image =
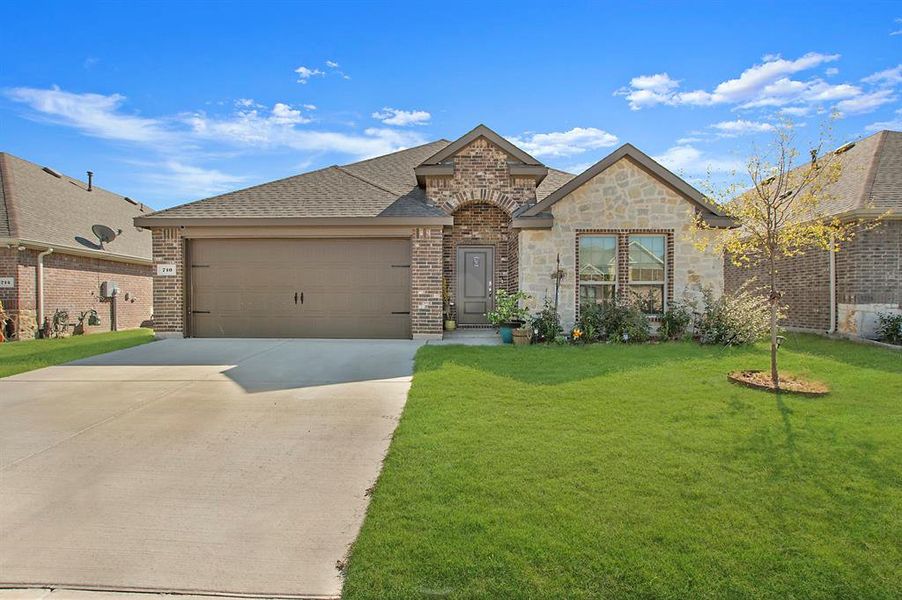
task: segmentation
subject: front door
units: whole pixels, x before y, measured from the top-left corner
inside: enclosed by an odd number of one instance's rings
[[[460,324],[488,324],[486,315],[493,307],[494,248],[482,246],[478,247],[458,247],[456,260],[457,278],[457,319]]]

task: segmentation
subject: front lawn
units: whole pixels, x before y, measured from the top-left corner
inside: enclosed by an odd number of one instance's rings
[[[346,598],[653,598],[892,598],[902,586],[902,354],[883,349],[791,333],[781,351],[781,370],[825,381],[834,391],[824,398],[780,397],[727,383],[726,372],[739,368],[768,368],[767,348],[723,349],[680,343],[638,346],[542,347],[424,347],[418,352],[412,389],[361,532],[351,554],[344,591]]]
[[[49,366],[60,364],[82,358],[126,348],[149,342],[154,339],[152,329],[133,329],[117,332],[98,333],[57,339],[33,340],[0,343],[0,378]]]

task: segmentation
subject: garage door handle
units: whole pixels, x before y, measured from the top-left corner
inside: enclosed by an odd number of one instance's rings
[[[298,294],[299,293],[295,292],[294,297],[294,301],[297,306],[298,303]]]
[[[301,304],[304,304],[304,294],[302,291],[300,295],[300,300]]]

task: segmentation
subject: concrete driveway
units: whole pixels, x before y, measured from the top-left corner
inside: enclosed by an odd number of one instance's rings
[[[69,587],[83,589],[249,594],[270,597],[328,597],[340,594],[341,579],[335,563],[343,559],[361,524],[367,504],[366,490],[373,484],[406,399],[416,341],[251,340],[190,340],[162,341],[0,380],[0,583],[4,587]]]

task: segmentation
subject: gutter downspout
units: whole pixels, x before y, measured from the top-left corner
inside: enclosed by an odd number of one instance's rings
[[[829,279],[830,301],[830,326],[827,334],[832,334],[836,332],[837,314],[836,289],[836,253],[833,248],[835,243],[834,235],[831,235],[830,240],[831,249],[829,252]]]
[[[44,319],[44,305],[43,272],[43,258],[48,255],[52,254],[54,250],[49,247],[37,255],[36,274],[36,302],[37,322],[38,330],[42,330]]]

